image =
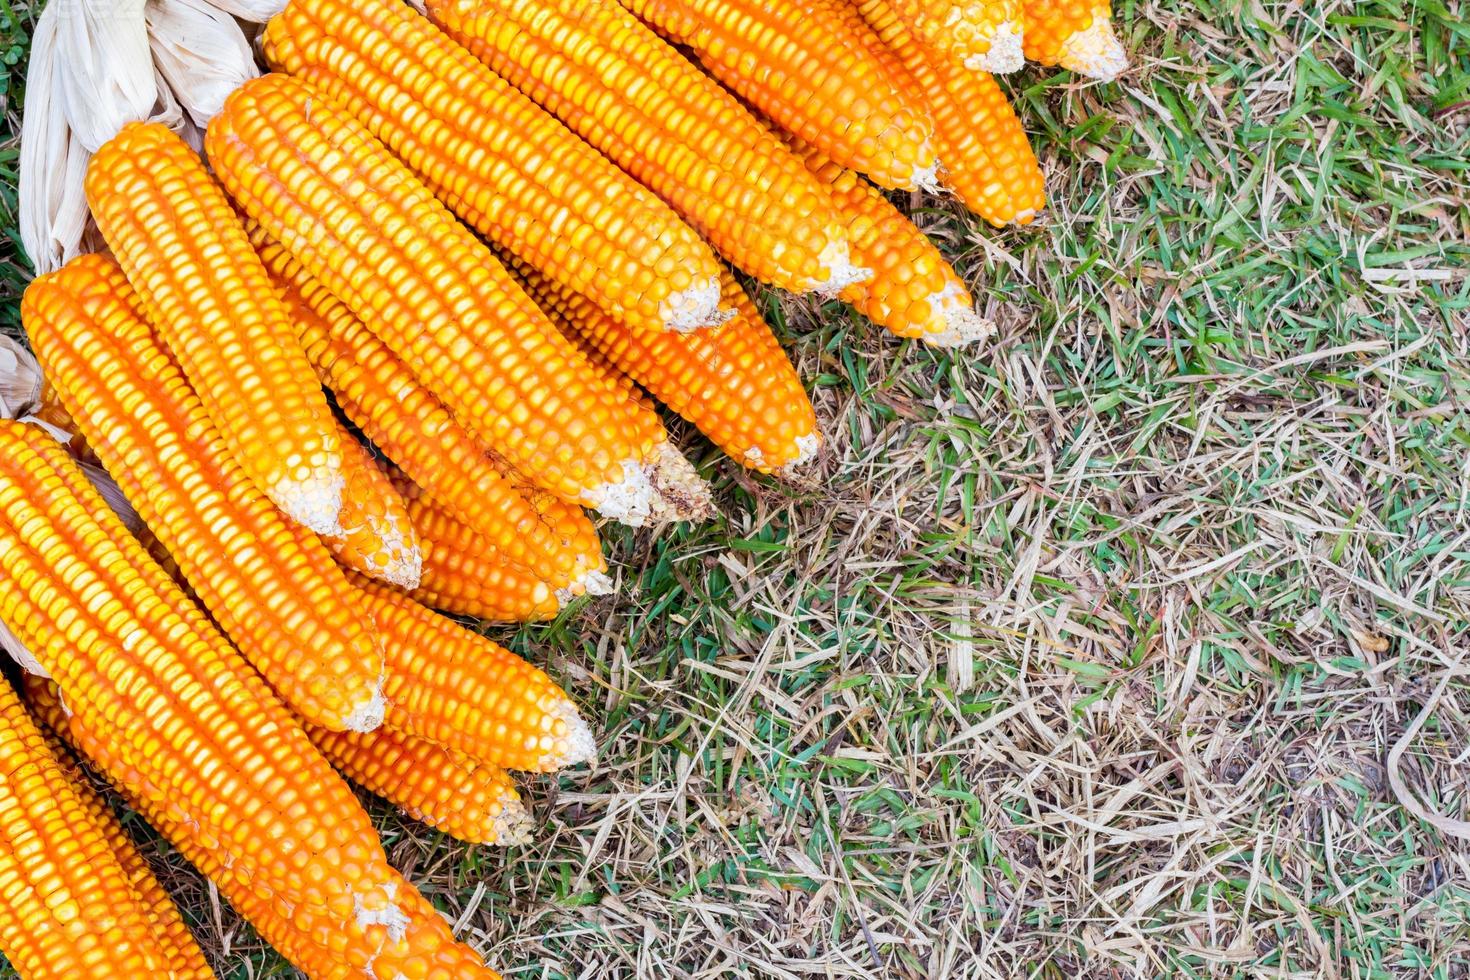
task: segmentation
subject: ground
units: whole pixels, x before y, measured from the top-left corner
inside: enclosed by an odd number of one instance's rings
[[[680,436],[718,488],[722,518],[704,527],[607,536],[619,593],[517,634],[492,630],[563,679],[602,734],[597,765],[525,786],[541,825],[536,845],[509,851],[463,847],[377,806],[390,856],[509,977],[1470,977],[1470,733],[1470,361],[1470,11],[1455,1],[1125,3],[1117,18],[1136,65],[1117,85],[1032,70],[1007,80],[1048,173],[1049,210],[1034,226],[994,233],[935,198],[903,201],[949,252],[1002,330],[984,349],[946,355],[896,341],[842,310],[760,294],[815,398],[831,442],[819,470],[797,486],[749,476],[684,428]],[[156,857],[225,978],[292,975],[176,856],[159,846]],[[15,126],[30,9],[1,0],[12,70],[8,119]],[[5,316],[11,324],[26,271],[12,239],[3,264]],[[0,157],[0,198],[13,224],[14,140]]]

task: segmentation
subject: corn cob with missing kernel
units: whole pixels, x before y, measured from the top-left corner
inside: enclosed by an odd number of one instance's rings
[[[699,230],[728,260],[759,280],[796,292],[834,293],[856,274],[828,201],[804,170],[734,97],[614,0],[547,0],[532,7],[517,0],[428,0],[429,16],[469,51],[662,198]]]
[[[55,441],[31,425],[0,421],[0,549],[8,558],[0,574],[0,617],[52,676],[71,714],[66,727],[80,750],[132,796],[171,820],[174,835],[217,852],[225,879],[246,883],[292,926],[303,942],[329,949],[340,965],[423,980],[457,980],[494,976],[471,950],[455,942],[444,919],[390,866],[365,812],[267,687],[118,522]]]
[[[973,213],[995,226],[1029,223],[1044,204],[1044,179],[1023,127],[999,85],[989,74],[969,70],[932,55],[913,35],[898,14],[896,0],[842,0],[854,4],[880,40],[900,58],[928,106],[936,128],[936,139],[942,163],[940,180]]]
[[[904,189],[934,188],[936,163],[931,124],[921,106],[913,104],[884,69],[817,1],[801,0],[620,0],[626,8],[673,40],[691,48],[717,79],[784,129],[804,138],[885,187]]]
[[[262,268],[228,202],[195,152],[162,124],[130,124],[98,151],[87,170],[86,191],[98,227],[134,286],[149,317],[181,365],[243,469],[285,513],[320,534],[334,530],[341,497],[340,451],[328,406]]]
[[[834,163],[817,150],[792,140],[790,145],[829,189],[848,223],[847,232],[856,252],[875,272],[873,279],[849,287],[840,296],[865,316],[899,336],[916,338],[937,347],[956,347],[976,342],[992,334],[994,326],[977,315],[971,294],[948,261],[922,231],[861,176]]]
[[[372,733],[334,733],[307,725],[303,727],[313,743],[344,777],[401,809],[412,818],[468,843],[508,845],[529,843],[532,835],[531,817],[516,791],[514,782],[504,770],[478,762],[453,749],[384,728]]]
[[[70,748],[56,736],[48,718],[38,713],[38,729],[48,749],[62,770],[86,813],[101,831],[109,851],[114,855],[139,902],[151,935],[157,942],[164,956],[169,980],[215,980],[216,976],[183,919],[178,907],[156,877],[151,866],[110,806],[92,786],[91,778],[76,761]],[[24,693],[30,680],[49,686],[54,693],[54,683],[44,678],[27,676],[21,684]],[[31,697],[27,694],[23,701],[35,712]],[[60,701],[55,701],[56,709],[60,710]]]
[[[410,590],[418,586],[422,568],[422,552],[412,521],[399,495],[370,452],[347,431],[339,426],[343,454],[344,496],[337,534],[323,536],[323,540],[341,563],[364,574]]]
[[[143,316],[136,296],[113,259],[95,254],[77,258],[58,271],[33,281],[23,296],[22,316],[38,359],[83,433],[147,524],[177,562],[192,588],[249,660],[299,713],[326,727],[370,730],[382,721],[383,650],[346,580],[315,535],[284,517],[246,477],[211,424],[203,406]]]
[[[7,681],[0,677],[0,884],[0,949],[20,975],[39,980],[102,980],[116,976],[168,976],[169,958],[160,937],[155,934],[141,899],[120,863],[105,830],[79,796],[79,788],[69,780]]]
[[[345,415],[414,482],[487,540],[498,551],[556,587],[584,591],[584,581],[606,569],[595,528],[578,507],[561,504],[549,518],[536,503],[541,491],[531,491],[500,471],[475,440],[381,340],[280,247],[252,225],[251,236],[281,291],[304,347],[323,384],[332,390]]]
[[[1113,30],[1110,0],[1021,0],[1024,26],[1024,53],[1026,58],[1046,66],[1056,65],[1099,80],[1111,81],[1128,68],[1127,54]]]
[[[774,335],[740,285],[727,272],[723,279],[724,303],[737,314],[730,322],[694,337],[653,335],[617,321],[578,296],[521,267],[529,291],[594,357],[601,358],[700,429],[710,440],[743,465],[768,473],[782,472],[814,457],[822,442],[812,404]],[[849,286],[841,295],[865,285]]]
[[[356,116],[401,158],[467,223],[555,280],[647,330],[687,332],[718,321],[718,263],[706,244],[668,207],[499,76],[491,72],[401,0],[294,0],[266,26],[261,48],[272,68],[307,80]]]
[[[418,180],[361,126],[302,81],[271,73],[236,89],[209,127],[205,144],[220,180],[242,208],[383,339],[476,437],[537,485],[633,525],[647,521],[663,488],[707,502],[707,489],[669,443],[655,417],[646,425],[637,407],[591,372],[584,357],[557,332],[484,246],[459,224]]]
[[[960,68],[997,74],[1017,71],[1024,64],[1022,0],[893,0],[895,8],[918,40],[941,60]]]
[[[596,752],[591,731],[569,698],[544,672],[486,638],[430,610],[392,588],[358,577],[357,584],[389,651],[386,727],[456,749],[480,762],[509,769],[550,772],[591,759]]]

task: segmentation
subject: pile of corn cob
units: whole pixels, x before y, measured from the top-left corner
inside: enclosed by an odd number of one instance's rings
[[[953,346],[987,334],[960,276],[879,188],[948,192],[991,225],[1029,222],[1042,205],[1042,179],[1021,127],[991,75],[1029,58],[1110,77],[1123,66],[1103,0],[430,0],[416,10],[398,0],[232,0],[231,14],[270,17],[258,39],[269,74],[250,63],[206,66],[230,91],[187,99],[176,126],[147,109],[103,139],[66,110],[64,131],[29,126],[50,99],[84,90],[55,49],[36,54],[27,109],[27,243],[40,271],[21,304],[30,347],[0,346],[0,641],[26,670],[18,691],[0,680],[0,895],[0,946],[25,977],[213,976],[177,912],[73,759],[82,758],[203,872],[267,940],[310,977],[453,978],[494,975],[387,861],[373,828],[341,775],[449,834],[477,843],[525,842],[533,828],[506,769],[549,772],[593,758],[593,733],[545,673],[435,610],[496,622],[552,617],[573,597],[612,588],[590,510],[634,526],[707,517],[710,491],[669,439],[648,395],[689,420],[740,464],[779,475],[813,457],[821,441],[814,411],[790,363],[728,265],[772,287],[840,298],[897,335]],[[89,254],[63,193],[36,190],[36,185],[79,171],[98,250]],[[225,34],[241,25],[203,0],[159,0],[148,29],[191,11]],[[191,77],[178,58],[158,65],[155,94]]]

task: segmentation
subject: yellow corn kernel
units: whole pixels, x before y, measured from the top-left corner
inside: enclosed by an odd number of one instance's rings
[[[341,564],[370,576],[411,591],[419,585],[422,568],[422,552],[416,531],[402,499],[369,451],[343,428],[340,432],[343,454],[344,491],[338,531],[322,538]]]
[[[588,369],[585,358],[558,333],[489,252],[362,125],[331,105],[331,100],[298,79],[270,73],[237,88],[209,125],[205,143],[218,176],[237,203],[316,278],[374,330],[469,430],[537,485],[636,526],[647,520],[657,493],[652,484],[668,442],[637,421],[636,407]]]
[[[382,970],[418,980],[493,976],[472,952],[454,941],[446,921],[390,867],[370,822],[353,796],[258,676],[167,580],[53,439],[33,426],[0,421],[0,549],[8,558],[0,573],[0,617],[55,680],[70,714],[66,728],[82,752],[134,797],[167,814],[180,833],[219,853],[229,879],[246,882],[310,942],[333,950],[349,968]]]
[[[779,142],[728,92],[614,0],[544,0],[532,6],[516,0],[428,0],[429,16],[469,51],[662,198],[704,235],[729,261],[761,281],[795,292],[835,293],[853,274],[839,227],[822,192]]]
[[[921,106],[910,103],[884,69],[820,3],[803,0],[622,0],[625,7],[672,39],[691,48],[714,77],[779,125],[886,187],[909,189],[934,187],[936,162],[931,123]]]
[[[1044,179],[1023,127],[997,82],[987,73],[969,70],[932,54],[912,34],[896,11],[896,0],[855,0],[857,6],[878,37],[899,56],[928,105],[934,122],[941,161],[941,181],[972,212],[995,226],[1029,223],[1044,204]]]
[[[93,156],[86,178],[87,197],[98,226],[138,293],[144,309],[182,367],[243,469],[285,513],[313,530],[324,533],[334,527],[341,494],[340,452],[329,408],[279,302],[231,207],[195,152],[161,123],[129,124]]]
[[[1111,81],[1128,68],[1127,53],[1113,30],[1110,0],[1022,0],[1025,58],[1047,66],[1056,65],[1099,80]]]
[[[448,206],[472,226],[548,276],[645,329],[687,332],[718,320],[718,262],[700,237],[661,201],[400,0],[294,0],[266,27],[261,47],[272,68],[307,80],[355,114],[430,185]]]
[[[199,400],[141,313],[136,296],[114,260],[97,254],[77,258],[58,271],[33,281],[22,299],[22,317],[38,359],[90,445],[215,618],[250,661],[297,711],[326,727],[370,730],[382,721],[383,651],[349,585],[316,535],[285,518],[248,479],[222,441]]]

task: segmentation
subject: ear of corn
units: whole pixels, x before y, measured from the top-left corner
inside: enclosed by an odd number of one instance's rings
[[[736,99],[613,0],[544,0],[532,6],[516,0],[429,0],[428,14],[460,44],[658,195],[696,227],[728,260],[762,281],[796,292],[836,292],[854,273],[829,203],[802,168]]]
[[[894,0],[894,4],[907,26],[923,44],[943,60],[960,68],[999,74],[1018,70],[1023,64],[1023,26],[1021,0]]]
[[[136,297],[113,259],[89,254],[32,283],[23,297],[22,315],[36,353],[84,435],[220,625],[283,697],[304,715],[328,728],[371,729],[381,722],[383,651],[347,582],[315,535],[284,518],[237,466],[191,388],[140,313]]]
[[[134,776],[87,722],[69,713],[53,683],[29,676],[25,680],[26,699],[32,711],[69,746],[104,771],[129,807],[144,816],[196,869],[216,885],[221,895],[243,916],[268,943],[310,979],[382,974],[368,973],[375,967],[398,969],[398,976],[441,980],[498,979],[471,950],[458,944],[443,949],[442,921],[420,901],[410,885],[399,876],[394,888],[418,915],[406,921],[398,917],[388,926],[404,938],[389,952],[389,962],[371,959],[353,970],[347,947],[329,933],[313,934],[302,928],[302,920],[261,889],[259,883],[237,873],[234,857],[215,842],[203,837],[170,807],[139,793],[126,779]],[[415,957],[398,952],[398,946],[414,948],[417,943],[425,956]]]
[[[571,591],[564,592],[506,557],[494,545],[424,493],[407,499],[407,505],[423,548],[424,558],[421,583],[413,593],[414,598],[435,609],[494,622],[522,622],[553,618],[561,608],[563,598],[571,599]],[[592,581],[600,585],[601,575]]]
[[[85,482],[70,487],[62,472],[78,473],[60,446],[32,426],[0,421],[0,549],[8,557],[0,576],[0,617],[51,674],[71,712],[69,727],[81,750],[134,795],[171,816],[178,833],[220,853],[227,877],[248,883],[312,943],[331,949],[347,967],[424,978],[493,977],[451,935],[447,924],[389,865],[365,812],[263,683],[216,632],[177,611],[187,603]]]
[[[75,761],[69,748],[55,735],[49,719],[42,717],[40,734],[65,775],[84,811],[102,833],[109,852],[115,856],[141,907],[150,935],[158,944],[165,958],[169,980],[215,980],[216,976],[184,921],[177,905],[159,882],[148,862],[109,805],[91,785],[90,778]],[[28,679],[56,691],[53,682],[37,677]],[[58,711],[61,705],[52,693],[52,699]]]
[[[338,532],[322,538],[340,562],[350,568],[405,589],[418,587],[422,568],[422,553],[416,532],[402,500],[388,478],[368,451],[346,429],[340,429],[343,452],[344,494]]]
[[[1047,66],[1056,65],[1104,81],[1111,81],[1129,67],[1126,51],[1113,30],[1110,0],[1022,0],[1025,58]]]
[[[148,315],[182,366],[242,467],[283,511],[313,530],[325,533],[334,529],[341,496],[340,452],[328,405],[236,216],[195,152],[161,124],[131,124],[99,150],[87,171],[87,195],[97,224],[138,293]]]
[[[648,390],[654,397],[685,418],[738,462],[765,472],[777,472],[802,463],[814,456],[822,442],[812,404],[780,345],[745,292],[728,272],[723,279],[724,304],[737,312],[733,320],[697,336],[677,337],[650,334],[618,321],[527,269],[525,273],[529,291],[590,353]]]
[[[159,938],[153,934],[144,907],[95,815],[88,811],[9,684],[0,678],[0,949],[22,976],[44,980],[98,980],[118,976],[166,976],[170,961]]]
[[[897,12],[898,0],[843,0],[855,4],[876,34],[900,59],[930,109],[942,163],[941,180],[973,213],[996,226],[1029,223],[1044,204],[1044,179],[1022,125],[999,85],[989,74],[969,70],[935,55],[914,37]]]
[[[210,124],[205,144],[218,175],[237,202],[317,279],[367,323],[444,402],[457,419],[537,485],[634,525],[647,520],[655,497],[653,475],[661,467],[666,438],[640,423],[634,406],[589,371],[582,355],[562,338],[494,258],[369,132],[298,79],[271,73],[240,87]]]
[[[707,69],[724,84],[787,131],[797,135],[884,186],[904,189],[935,188],[936,159],[931,124],[922,106],[911,103],[885,70],[820,2],[798,0],[621,0],[624,6],[668,36],[693,49]]]
[[[531,817],[519,797],[512,779],[504,770],[478,762],[453,749],[384,728],[371,733],[338,733],[307,726],[305,731],[325,757],[348,779],[403,810],[411,817],[466,842],[478,844],[525,844],[531,840]]]
[[[398,591],[360,578],[363,596],[387,644],[389,656],[387,727],[459,750],[483,763],[516,770],[551,771],[591,759],[595,752],[591,731],[565,693],[542,671],[484,637],[428,609]]]
[[[494,549],[558,588],[581,589],[583,580],[605,569],[595,528],[578,507],[566,505],[556,513],[564,517],[553,521],[538,512],[533,493],[501,473],[470,434],[449,413],[435,395],[419,383],[397,355],[279,246],[254,228],[251,232],[270,271],[276,275],[304,346],[325,385],[332,389],[343,412],[416,484],[486,539]]]
[[[955,347],[979,341],[993,332],[993,326],[975,312],[973,298],[963,282],[932,242],[875,188],[856,173],[846,170],[816,150],[793,141],[793,148],[831,192],[847,222],[847,232],[856,252],[876,273],[872,279],[849,287],[840,296],[874,322],[900,336],[917,338],[937,347]]]
[[[261,46],[272,67],[309,81],[348,109],[425,179],[446,204],[472,226],[552,278],[645,329],[686,332],[717,320],[718,262],[701,239],[664,204],[400,0],[294,0],[266,27]]]

